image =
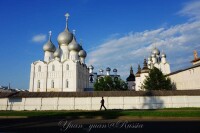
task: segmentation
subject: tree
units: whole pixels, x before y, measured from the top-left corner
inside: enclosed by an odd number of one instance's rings
[[[165,77],[162,72],[162,71],[155,67],[154,66],[151,70],[150,68],[149,76],[147,76],[143,83],[142,88],[148,90],[172,90],[173,84],[171,82],[170,78]]]
[[[108,76],[104,76],[106,77],[101,77],[98,79],[97,80],[94,84],[94,90],[97,91],[114,91],[127,90],[128,88],[127,84],[122,80],[117,78],[112,79],[112,77]]]

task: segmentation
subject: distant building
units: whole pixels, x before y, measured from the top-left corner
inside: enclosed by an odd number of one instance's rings
[[[168,62],[167,61],[166,57],[167,57],[165,53],[163,52],[160,56],[160,51],[156,47],[152,50],[151,55],[148,59],[148,62],[145,58],[144,60],[143,67],[141,70],[140,65],[138,65],[138,70],[136,74],[136,79],[135,84],[136,82],[135,89],[136,91],[141,90],[141,87],[144,81],[149,74],[149,70],[153,68],[154,67],[155,67],[161,70],[164,75],[165,73],[165,75],[170,73],[171,72],[170,70],[170,66]]]
[[[44,52],[44,60],[40,60],[36,61],[31,64],[30,80],[29,91],[32,92],[49,92],[53,91],[60,92],[79,92],[84,91],[84,88],[88,88],[89,84],[89,72],[86,64],[85,63],[85,59],[87,55],[86,51],[84,50],[82,45],[77,42],[75,35],[75,33],[73,34],[69,31],[68,26],[68,20],[69,14],[66,14],[66,27],[63,32],[62,32],[58,35],[57,42],[58,40],[58,45],[57,50],[51,39],[51,32],[49,32],[49,37],[48,42],[44,44],[43,48]]]
[[[89,88],[94,88],[94,84],[98,78],[99,79],[102,78],[106,76],[110,76],[113,80],[117,80],[120,79],[120,75],[117,74],[117,69],[115,68],[114,67],[112,75],[111,73],[111,68],[107,67],[104,74],[104,70],[103,69],[99,69],[99,74],[96,73],[98,72],[93,72],[94,67],[92,65],[90,66],[89,67],[89,74],[90,72],[89,81]]]
[[[117,69],[115,68],[113,69],[113,73],[111,73],[111,68],[109,67],[107,67],[106,70],[105,74],[103,69],[101,69],[99,70],[99,74],[97,76],[98,79],[102,77],[109,76],[114,80],[116,80],[120,79],[120,75],[117,74]]]
[[[192,65],[192,66],[187,68],[176,71],[166,75],[167,76],[170,78],[175,85],[175,88],[178,90],[187,90],[200,89],[200,59],[197,54],[197,52],[195,49],[194,54],[194,60],[191,61]]]
[[[24,91],[28,91],[26,90],[14,88],[16,89],[14,89],[10,87],[10,82],[8,86],[0,86],[0,92],[15,92]]]
[[[11,89],[10,91],[9,86],[0,86],[0,92],[11,92]]]
[[[168,74],[172,71],[170,71],[170,66],[168,62],[167,61],[167,57],[165,53],[163,51],[161,55],[160,54],[159,48],[158,50],[156,47],[152,50],[151,55],[152,56],[148,57],[147,65],[148,63],[148,68],[150,69],[154,67],[155,67],[161,70],[163,74]]]
[[[135,74],[134,76],[132,65],[130,68],[130,73],[129,78],[128,76],[126,80],[127,82],[129,91],[130,90],[135,90]]]

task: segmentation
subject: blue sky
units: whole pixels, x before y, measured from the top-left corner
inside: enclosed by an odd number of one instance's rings
[[[193,1],[189,0],[103,0],[36,0],[32,1],[24,0],[0,0],[0,37],[1,43],[0,54],[1,58],[0,73],[0,85],[6,85],[10,82],[12,87],[17,88],[28,89],[30,72],[30,64],[34,61],[43,59],[43,45],[47,40],[49,29],[53,32],[52,38],[54,44],[57,46],[57,35],[65,29],[65,20],[64,13],[70,12],[69,27],[71,31],[75,28],[78,41],[82,40],[84,49],[89,53],[86,61],[88,65],[92,64],[97,72],[101,68],[105,69],[108,66],[112,68],[117,68],[119,73],[125,79],[129,74],[130,64],[136,73],[138,63],[142,65],[144,58],[148,56],[153,46],[157,46],[161,51],[163,50],[167,54],[167,58],[171,66],[172,71],[184,68],[190,66],[190,62],[193,58],[193,50],[196,49],[200,53],[200,0]]]

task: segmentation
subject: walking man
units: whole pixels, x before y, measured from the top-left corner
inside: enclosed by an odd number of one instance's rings
[[[106,111],[106,107],[104,105],[104,100],[102,96],[102,99],[100,103],[101,103],[100,111],[102,108],[103,106]]]

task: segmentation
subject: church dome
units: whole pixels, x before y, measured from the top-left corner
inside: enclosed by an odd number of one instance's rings
[[[152,53],[151,57],[154,58],[156,57],[156,54]]]
[[[79,48],[80,50],[78,54],[80,57],[84,57],[84,59],[87,55],[86,51],[83,49],[82,44],[81,42],[79,45],[80,47]]]
[[[146,59],[144,59],[143,68],[141,71],[141,73],[148,73],[149,71],[149,69],[147,65]]]
[[[83,50],[80,50],[78,54],[80,57],[84,57],[84,59],[87,55],[86,51],[82,49]]]
[[[60,52],[61,54],[60,47],[58,47],[54,53],[54,57],[56,57],[60,58]]]
[[[79,51],[81,47],[80,46],[76,41],[76,39],[74,35],[73,36],[73,40],[69,43],[68,48],[69,51],[77,51],[78,52]]]
[[[90,64],[89,69],[93,69],[95,68],[91,65]]]
[[[68,20],[69,14],[68,13],[65,15],[66,19],[66,27],[64,31],[59,34],[57,40],[59,44],[60,45],[64,44],[67,45],[71,42],[73,38],[73,34],[69,31],[68,26]]]
[[[107,66],[106,71],[110,71],[112,70],[108,67]]]
[[[166,58],[166,54],[164,53],[163,52],[161,56]]]
[[[136,77],[140,77],[141,72],[141,68],[139,64],[138,65],[138,70],[135,76]]]
[[[113,69],[113,72],[117,72],[117,69]]]
[[[160,51],[155,47],[152,52],[152,54],[160,55]]]
[[[101,73],[105,70],[102,69],[100,69],[99,72]]]
[[[51,34],[52,32],[50,30],[49,34],[49,38],[48,42],[44,44],[43,49],[44,51],[55,52],[56,48],[52,42],[51,39]]]
[[[57,40],[59,44],[60,45],[64,44],[67,45],[71,42],[73,38],[73,34],[68,31],[68,29],[65,29],[65,31],[61,32],[58,36]]]

